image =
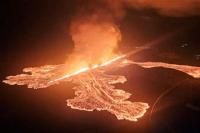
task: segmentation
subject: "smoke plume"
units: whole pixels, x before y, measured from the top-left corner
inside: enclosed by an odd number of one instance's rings
[[[180,17],[196,15],[200,15],[200,0],[80,0],[80,6],[78,6],[77,12],[74,18],[72,19],[70,27],[70,31],[74,45],[74,53],[70,56],[69,60],[73,60],[70,67],[73,68],[76,66],[78,68],[84,66],[89,66],[93,64],[99,64],[111,58],[116,55],[118,44],[121,39],[121,34],[116,24],[119,20],[123,20],[126,14],[127,9],[144,10],[148,9],[155,10],[158,14],[176,17]]]
[[[121,39],[121,35],[119,30],[118,28],[112,21],[108,20],[102,20],[99,14],[94,14],[90,16],[86,16],[74,19],[71,24],[70,29],[71,36],[74,43],[74,50],[72,54],[69,59],[69,60],[73,60],[71,64],[71,69],[82,67],[89,66],[95,64],[100,64],[115,56],[116,54],[117,47],[118,43]]]

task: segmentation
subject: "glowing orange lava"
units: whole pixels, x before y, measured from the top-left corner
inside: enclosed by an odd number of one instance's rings
[[[146,111],[149,107],[148,103],[138,102],[132,102],[127,100],[131,95],[131,94],[119,89],[114,89],[113,84],[126,82],[126,78],[124,76],[112,75],[105,74],[106,71],[115,67],[122,67],[126,65],[135,64],[145,68],[160,67],[169,68],[177,70],[185,73],[195,78],[200,78],[200,67],[184,65],[171,64],[159,62],[136,62],[124,59],[128,55],[121,55],[123,56],[118,56],[103,63],[99,65],[93,65],[89,67],[84,67],[71,73],[65,74],[67,65],[66,64],[56,65],[48,65],[40,67],[32,67],[23,69],[24,72],[28,72],[31,74],[21,74],[14,76],[9,76],[2,82],[12,85],[26,85],[30,88],[45,88],[52,85],[57,84],[64,81],[68,81],[78,84],[74,88],[76,97],[72,99],[67,99],[67,105],[74,109],[89,111],[98,110],[98,111],[102,110],[106,110],[111,113],[115,115],[119,120],[122,119],[133,121],[137,121],[137,119],[143,116]]]
[[[110,64],[124,57],[126,55],[121,55],[123,56],[118,56],[114,58],[99,65],[94,65],[90,67],[84,67],[78,70],[77,70],[74,72],[70,74],[66,74],[63,76],[52,81],[50,81],[50,83],[53,82],[65,79],[66,78],[70,78],[68,77],[74,76],[83,72],[90,71],[88,70],[96,69],[96,68],[105,66]]]
[[[133,121],[137,121],[137,119],[143,116],[146,111],[149,107],[148,103],[138,102],[132,102],[127,100],[131,95],[131,94],[119,89],[114,89],[113,84],[126,82],[126,78],[124,76],[112,75],[105,74],[105,71],[114,67],[124,66],[121,59],[126,56],[124,55],[118,56],[103,63],[99,65],[94,65],[90,67],[84,67],[76,71],[69,74],[64,73],[66,69],[66,64],[56,65],[50,65],[39,67],[30,68],[26,68],[22,71],[26,72],[30,72],[32,74],[22,74],[14,76],[8,76],[6,80],[2,81],[11,85],[17,84],[18,85],[26,85],[30,88],[45,88],[52,85],[59,83],[63,81],[70,81],[78,85],[72,89],[75,89],[75,93],[76,97],[72,99],[67,99],[67,105],[74,109],[89,111],[98,110],[98,111],[102,110],[106,110],[111,113],[115,115],[119,120],[123,119]]]
[[[135,62],[128,60],[124,60],[123,63],[126,64],[136,64],[144,68],[147,68],[160,67],[174,69],[180,71],[189,75],[193,77],[194,78],[200,78],[200,67],[195,66],[183,65],[172,64],[160,62]]]

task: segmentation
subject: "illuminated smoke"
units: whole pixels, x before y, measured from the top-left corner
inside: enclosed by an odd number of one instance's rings
[[[117,49],[119,43],[121,39],[121,34],[119,29],[117,26],[116,22],[123,19],[124,16],[126,15],[127,9],[143,10],[150,9],[155,11],[163,15],[179,17],[189,16],[196,15],[200,15],[200,0],[89,0],[85,1],[80,0],[80,9],[78,5],[77,11],[74,18],[71,20],[70,31],[74,45],[74,50],[73,52],[66,62],[69,66],[68,70],[71,71],[77,70],[82,67],[89,66],[93,64],[100,64],[118,54]]]
[[[74,43],[74,50],[72,54],[71,54],[66,62],[69,66],[68,71],[74,71],[79,69],[82,67],[89,66],[93,64],[99,64],[110,59],[118,54],[117,49],[121,39],[121,34],[119,29],[117,26],[116,22],[123,19],[126,14],[127,9],[132,9],[141,10],[150,9],[154,10],[163,15],[174,16],[179,17],[195,15],[200,15],[200,1],[198,0],[137,0],[89,0],[85,1],[80,0],[80,9],[78,5],[77,11],[73,18],[72,17],[70,28],[70,32],[72,39]]]
[[[74,50],[72,54],[67,62],[70,62],[71,68],[77,67],[90,66],[94,64],[100,64],[117,55],[116,51],[118,46],[118,43],[121,39],[121,35],[119,30],[116,26],[116,25],[109,21],[103,21],[99,20],[98,16],[94,15],[89,17],[76,19],[77,20],[72,21],[71,26],[71,33],[72,39],[74,43]]]

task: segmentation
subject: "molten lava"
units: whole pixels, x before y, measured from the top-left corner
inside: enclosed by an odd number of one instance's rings
[[[78,84],[74,88],[76,97],[72,99],[67,99],[67,105],[74,109],[89,111],[98,110],[98,111],[105,110],[115,115],[119,120],[122,119],[133,121],[137,121],[137,119],[143,116],[146,111],[149,107],[148,103],[138,102],[132,102],[127,100],[131,95],[131,94],[119,89],[114,89],[113,84],[126,82],[126,78],[124,76],[112,75],[105,74],[105,72],[116,67],[122,67],[126,65],[135,64],[145,68],[160,67],[169,68],[181,71],[195,78],[200,78],[200,67],[196,67],[192,66],[171,64],[159,62],[143,62],[145,63],[136,62],[124,59],[127,55],[121,55],[123,56],[118,56],[103,63],[99,65],[94,65],[90,67],[85,67],[68,74],[65,73],[66,68],[66,64],[56,65],[48,65],[40,67],[35,67],[27,68],[23,69],[24,72],[28,72],[32,74],[22,74],[14,76],[8,76],[6,80],[2,81],[11,85],[26,85],[30,88],[45,88],[52,85],[57,84],[63,81],[68,81]]]
[[[124,56],[119,56],[112,59],[100,65],[94,65],[91,67],[86,67],[69,74],[64,74],[65,69],[66,65],[65,64],[59,65],[50,65],[39,67],[30,68],[26,68],[22,71],[26,72],[30,72],[32,74],[22,74],[14,76],[8,76],[6,80],[2,81],[11,85],[17,84],[18,85],[28,85],[28,88],[45,88],[52,85],[56,84],[62,81],[70,81],[74,83],[78,84],[78,86],[74,87],[76,97],[72,99],[67,99],[67,105],[74,109],[89,111],[98,110],[98,111],[102,110],[106,110],[115,115],[119,119],[124,119],[132,121],[137,121],[137,119],[143,116],[146,111],[149,107],[147,103],[139,102],[132,102],[127,100],[131,95],[131,94],[119,89],[114,89],[113,84],[126,82],[126,78],[124,76],[110,75],[105,74],[105,71],[112,68],[116,66],[124,66],[121,60]]]
[[[189,66],[183,65],[170,64],[159,62],[147,62],[141,63],[128,60],[125,60],[126,55],[121,55],[123,56],[118,56],[99,65],[94,65],[90,67],[85,67],[68,74],[65,73],[66,64],[56,65],[48,65],[40,67],[35,67],[27,68],[23,69],[24,72],[28,72],[32,74],[22,74],[14,76],[8,76],[6,80],[2,81],[11,85],[26,85],[30,88],[45,88],[52,85],[60,83],[62,81],[70,81],[74,83],[78,84],[78,86],[74,87],[76,97],[72,99],[67,99],[67,105],[74,109],[89,111],[98,110],[98,111],[102,110],[106,110],[111,113],[115,115],[119,119],[124,119],[132,121],[137,121],[137,119],[143,116],[146,111],[149,107],[148,103],[138,102],[132,102],[127,100],[131,95],[131,94],[119,89],[114,89],[113,84],[126,82],[126,78],[124,76],[112,75],[105,74],[105,70],[106,71],[115,67],[122,67],[126,65],[135,64],[145,68],[160,67],[169,68],[181,71],[195,78],[200,78],[200,67]]]
[[[123,63],[126,64],[135,64],[140,66],[144,68],[147,68],[160,67],[174,69],[180,71],[189,75],[193,77],[194,78],[200,78],[200,67],[194,66],[182,65],[172,64],[160,62],[135,62],[128,60],[124,60]]]

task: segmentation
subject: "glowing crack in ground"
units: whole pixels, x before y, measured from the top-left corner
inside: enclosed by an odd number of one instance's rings
[[[98,110],[98,111],[105,110],[115,115],[119,120],[123,119],[133,121],[137,121],[137,119],[143,116],[146,111],[149,107],[148,103],[138,102],[132,102],[127,100],[131,95],[131,94],[119,89],[115,89],[114,84],[118,83],[122,83],[126,82],[126,78],[123,76],[106,74],[106,70],[107,71],[116,67],[122,67],[126,65],[135,64],[140,66],[144,68],[161,67],[174,69],[185,73],[195,78],[200,78],[200,67],[191,66],[183,65],[171,64],[159,62],[136,62],[128,60],[122,59],[126,56],[122,56],[113,59],[100,65],[95,65],[91,67],[86,67],[74,72],[70,74],[65,73],[66,64],[56,65],[49,65],[38,67],[32,67],[23,69],[24,72],[28,72],[31,74],[21,74],[14,76],[8,76],[6,80],[2,81],[11,85],[26,85],[30,88],[45,88],[52,85],[57,84],[64,81],[69,81],[78,85],[74,87],[76,97],[72,99],[67,99],[67,105],[74,109],[89,111]]]

